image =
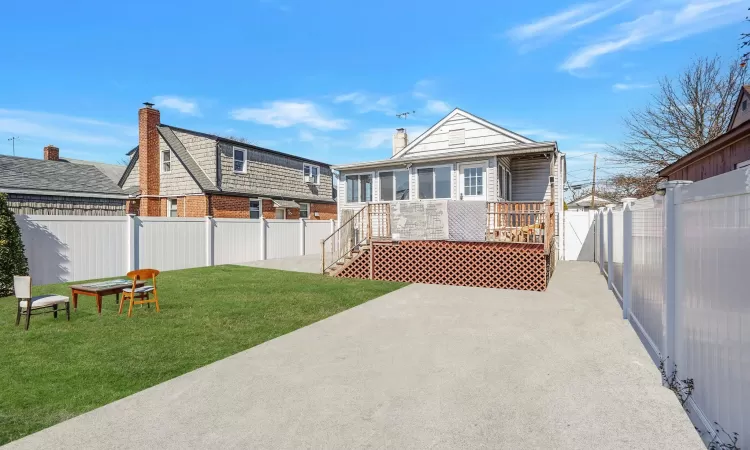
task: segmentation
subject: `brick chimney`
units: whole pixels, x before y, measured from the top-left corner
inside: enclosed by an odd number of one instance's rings
[[[49,145],[44,147],[43,156],[44,160],[58,161],[59,159],[59,148],[55,146],[51,145]]]
[[[398,128],[395,133],[393,137],[392,153],[393,157],[407,146],[407,131],[403,128]]]
[[[144,216],[159,216],[161,208],[158,196],[160,192],[160,161],[159,136],[157,127],[160,123],[160,110],[154,109],[152,103],[144,103],[145,107],[139,110],[139,182],[141,198],[140,203],[140,214]]]

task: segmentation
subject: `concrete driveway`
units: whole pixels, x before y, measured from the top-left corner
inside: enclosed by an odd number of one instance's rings
[[[266,449],[327,448],[347,449],[366,448],[510,448],[705,449],[673,394],[661,386],[659,374],[630,326],[621,319],[621,311],[593,263],[560,263],[548,291],[540,293],[426,285],[413,285],[10,444],[8,448],[74,448],[78,449],[135,448],[183,449],[188,448],[262,448]]]

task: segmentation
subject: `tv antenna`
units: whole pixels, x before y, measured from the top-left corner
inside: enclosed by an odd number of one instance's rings
[[[19,139],[18,137],[12,137],[7,139],[12,142],[12,153],[14,157],[15,155],[15,141]]]
[[[396,117],[402,119],[407,119],[409,115],[413,115],[417,112],[415,111],[407,111],[402,113],[396,114]]]

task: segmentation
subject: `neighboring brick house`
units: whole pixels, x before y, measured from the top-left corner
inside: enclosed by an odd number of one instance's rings
[[[73,215],[102,216],[125,215],[125,207],[128,195],[120,189],[112,178],[119,178],[126,166],[122,166],[84,161],[60,159],[58,147],[50,145],[44,148],[44,160],[37,159],[0,155],[0,192],[7,194],[9,207],[15,214],[44,215]]]
[[[128,153],[130,161],[119,183],[123,190],[131,195],[128,210],[143,216],[203,217],[208,215],[220,218],[276,218],[297,219],[302,218],[326,220],[336,218],[336,204],[333,196],[332,173],[329,165],[300,157],[213,135],[166,125],[160,123],[160,112],[148,105],[139,110],[139,145]]]

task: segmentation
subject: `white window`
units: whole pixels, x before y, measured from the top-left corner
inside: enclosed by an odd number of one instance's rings
[[[247,150],[237,147],[233,147],[234,165],[234,172],[239,173],[246,173],[247,167]]]
[[[167,173],[171,172],[171,151],[169,150],[165,150],[161,152],[161,161],[162,173]]]
[[[303,163],[303,174],[304,182],[312,184],[319,184],[319,175],[320,171],[319,167],[311,164]]]
[[[346,175],[346,193],[347,203],[363,203],[372,201],[372,174],[363,174],[361,175]]]
[[[308,203],[299,203],[300,207],[299,210],[299,214],[300,218],[305,219],[309,218],[310,212],[310,204]]]
[[[178,214],[177,199],[176,199],[171,198],[167,200],[167,213],[168,217],[178,217]]]
[[[449,131],[449,145],[465,145],[465,129],[457,129]]]
[[[418,184],[418,199],[442,199],[451,198],[452,184],[451,180],[452,174],[452,168],[449,166],[443,166],[432,168],[422,168],[417,170]]]
[[[486,163],[482,163],[478,164],[460,164],[460,184],[461,188],[460,191],[463,199],[483,199],[485,196],[485,171]]]
[[[259,219],[261,215],[261,201],[257,199],[250,199],[249,205],[250,213],[250,219]]]
[[[278,219],[286,219],[286,209],[284,208],[276,208],[275,211],[275,218]]]
[[[380,190],[380,201],[409,200],[410,191],[409,188],[409,170],[398,170],[396,171],[391,171],[379,172]]]

